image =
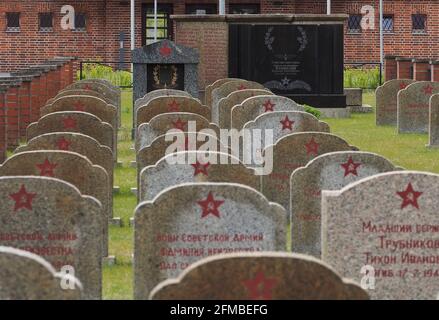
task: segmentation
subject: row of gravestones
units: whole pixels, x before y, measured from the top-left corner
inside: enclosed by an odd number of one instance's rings
[[[27,127],[27,143],[18,147],[14,152],[0,167],[0,208],[2,222],[0,228],[0,279],[0,299],[70,299],[74,298],[91,299],[100,299],[102,288],[102,262],[108,260],[108,226],[113,220],[113,171],[116,160],[117,132],[120,121],[120,90],[104,80],[90,79],[76,82],[62,90],[41,109],[41,118]],[[12,264],[11,268],[2,266]],[[76,284],[71,290],[71,283]]]
[[[432,214],[434,198],[432,194],[426,195],[425,206],[420,207],[417,200],[425,191],[425,179],[439,183],[438,176],[413,172],[403,172],[379,155],[358,151],[339,137],[329,134],[327,125],[316,120],[307,122],[292,118],[301,106],[265,91],[260,97],[247,81],[224,78],[206,89],[206,108],[186,93],[168,90],[154,91],[136,102],[138,189],[139,204],[135,214],[135,298],[185,299],[308,298],[357,298],[368,297],[364,291],[328,271],[328,267],[309,256],[319,258],[333,266],[341,276],[361,282],[370,279],[370,290],[376,272],[376,289],[368,292],[372,298],[435,298],[439,288],[430,281],[438,275],[428,260],[434,251],[429,249],[439,229]],[[265,154],[273,154],[273,172],[267,176],[255,176],[255,168],[247,166],[218,140],[213,145],[220,145],[220,152],[202,149],[206,140],[215,142],[219,128],[226,128],[230,118],[230,128],[270,128],[274,130],[275,143],[265,147]],[[276,134],[276,124],[284,122],[289,125],[287,119],[301,124],[292,132]],[[291,246],[293,252],[306,254],[307,257],[284,253],[287,246],[286,229],[288,221],[291,227]],[[265,122],[258,120],[261,116],[271,117],[283,103],[288,104],[281,118]],[[178,152],[168,154],[167,150],[175,137],[181,147]],[[317,279],[298,286],[293,285],[298,278]],[[190,139],[201,128],[212,130],[197,134],[201,139]],[[186,127],[191,119],[197,123],[193,128]],[[328,292],[327,285],[338,289]],[[226,119],[210,123],[209,119]],[[227,93],[222,96],[219,87]],[[321,284],[320,291],[314,289]]]
[[[419,81],[404,79],[394,79],[386,82],[376,90],[376,121],[377,125],[396,125],[399,133],[429,133],[429,147],[439,147],[439,82]]]

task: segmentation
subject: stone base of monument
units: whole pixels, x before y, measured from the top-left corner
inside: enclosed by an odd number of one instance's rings
[[[350,118],[350,113],[351,113],[349,108],[318,108],[318,110],[322,113],[322,117],[327,118]]]
[[[114,217],[109,220],[109,224],[113,226],[122,227],[123,225],[122,219],[119,217]]]
[[[358,106],[349,106],[351,113],[373,113],[374,111],[373,107],[369,105],[360,105]]]
[[[137,198],[138,194],[138,189],[136,188],[131,188],[131,191]]]
[[[113,189],[113,194],[119,194],[120,192],[120,187],[118,186],[114,186]]]
[[[435,145],[427,144],[426,147],[432,149],[439,149],[439,145]]]
[[[131,161],[130,163],[130,167],[133,168],[137,168],[137,162],[135,161]]]
[[[130,227],[134,227],[134,222],[135,222],[133,217],[132,216],[129,220],[129,225]]]
[[[108,266],[114,266],[116,263],[116,257],[114,256],[106,256],[108,257],[103,257],[103,260],[102,261],[103,265]]]

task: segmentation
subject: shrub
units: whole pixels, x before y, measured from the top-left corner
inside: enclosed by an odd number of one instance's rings
[[[322,115],[321,111],[319,111],[319,110],[315,108],[305,104],[304,106],[303,104],[303,106],[305,110],[305,112],[309,113],[313,115],[317,118],[320,119]]]
[[[380,75],[379,68],[363,69],[347,68],[344,72],[344,88],[355,88],[372,89],[376,89],[380,84]]]
[[[83,79],[88,79],[92,78],[97,79],[105,79],[109,81],[116,86],[131,86],[132,82],[132,76],[130,72],[121,70],[115,71],[110,67],[108,66],[97,64],[83,64]],[[80,77],[80,70],[77,74],[78,81]]]

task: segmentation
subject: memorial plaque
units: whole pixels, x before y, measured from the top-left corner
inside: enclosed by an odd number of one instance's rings
[[[148,92],[155,90],[162,89],[167,89],[184,90],[184,64],[153,64],[148,67],[148,72],[147,79],[152,79],[148,83],[147,88]]]

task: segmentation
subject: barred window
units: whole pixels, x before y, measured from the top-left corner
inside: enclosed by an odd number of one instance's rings
[[[423,14],[413,14],[412,17],[412,27],[413,33],[425,33],[426,31],[426,25],[427,15]]]
[[[260,12],[260,5],[258,4],[229,4],[229,13],[232,14],[259,14]]]
[[[351,14],[349,15],[348,24],[348,32],[351,33],[361,33],[361,27],[362,15],[360,14]]]
[[[75,30],[78,31],[86,31],[86,14],[84,13],[76,13],[75,16]]]
[[[40,13],[39,16],[39,24],[40,31],[46,32],[48,31],[52,31],[53,29],[53,14],[51,13]]]
[[[394,16],[392,15],[383,15],[383,32],[390,33],[392,33],[394,30]]]
[[[8,12],[7,14],[6,12],[7,26],[7,31],[20,31],[20,13],[14,12]]]

